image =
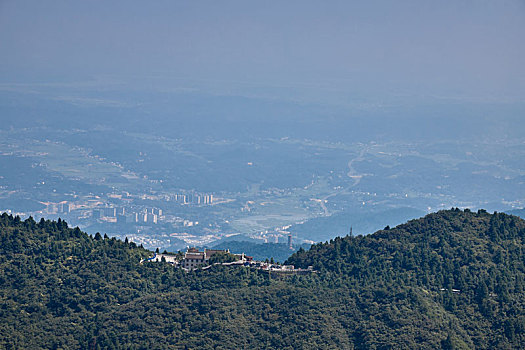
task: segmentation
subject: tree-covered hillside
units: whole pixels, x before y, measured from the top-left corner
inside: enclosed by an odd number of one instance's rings
[[[337,286],[346,285],[358,292],[357,298],[365,297],[368,304],[362,305],[371,315],[377,306],[383,327],[390,328],[394,325],[402,328],[403,324],[390,323],[387,319],[400,314],[399,306],[407,307],[418,313],[418,317],[426,322],[446,321],[452,331],[457,333],[458,341],[468,347],[495,348],[517,344],[525,345],[525,221],[517,217],[501,213],[490,214],[482,209],[476,213],[456,209],[438,212],[393,228],[387,228],[368,236],[337,238],[328,242],[315,245],[308,251],[301,250],[289,258],[287,262],[302,267],[312,265],[327,277],[332,275]],[[408,299],[398,299],[399,293],[409,292]]]
[[[289,262],[302,267],[313,265],[318,272],[308,276],[294,276],[277,279],[262,271],[222,266],[186,273],[166,263],[140,263],[140,259],[151,253],[134,244],[96,235],[92,238],[79,230],[68,228],[65,222],[22,220],[5,214],[0,217],[0,348],[122,349],[127,348],[172,349],[227,349],[232,348],[307,349],[330,348],[346,349],[393,348],[525,348],[525,220],[504,214],[450,210],[439,212],[394,228],[366,236],[340,238],[302,250],[290,257]]]

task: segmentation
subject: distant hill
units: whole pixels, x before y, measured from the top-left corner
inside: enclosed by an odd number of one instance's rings
[[[521,217],[523,219],[525,219],[525,209],[516,209],[512,210],[506,211],[507,214],[515,215]]]
[[[225,242],[221,242],[213,247],[215,249],[228,249],[234,253],[244,253],[255,258],[256,260],[265,261],[263,260],[273,258],[275,261],[282,262],[289,258],[291,254],[292,254],[300,248],[306,249],[310,247],[310,244],[304,244],[300,246],[295,245],[293,249],[289,248],[287,244],[281,243],[256,243],[244,241],[229,241]]]
[[[301,267],[313,265],[317,272],[307,276],[274,277],[261,270],[220,266],[186,273],[166,263],[140,263],[140,259],[152,254],[135,244],[97,235],[91,237],[76,228],[69,228],[65,222],[24,220],[3,214],[0,218],[0,348],[109,349],[131,348],[215,349],[236,348],[307,349],[331,348],[346,349],[424,348],[463,349],[525,349],[525,221],[515,216],[499,213],[461,211],[455,209],[435,213],[393,228],[365,236],[337,238],[291,255],[288,262]]]
[[[301,238],[317,241],[324,241],[339,236],[346,236],[352,226],[354,234],[365,234],[372,233],[388,225],[393,226],[397,225],[411,219],[418,218],[426,214],[425,212],[414,208],[404,207],[378,211],[365,210],[353,211],[345,211],[334,214],[328,217],[320,217],[309,220],[301,224],[293,225],[289,230]]]

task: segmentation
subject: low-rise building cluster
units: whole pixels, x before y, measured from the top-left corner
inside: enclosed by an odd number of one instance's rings
[[[140,262],[148,262],[152,261],[169,263],[177,266],[185,270],[203,269],[207,269],[214,265],[220,264],[224,266],[241,267],[245,267],[257,269],[269,272],[272,275],[308,274],[314,272],[312,265],[305,269],[296,268],[292,265],[282,265],[273,263],[258,261],[254,261],[253,258],[244,254],[233,254],[228,250],[223,250],[205,249],[201,252],[196,248],[189,248],[181,259],[181,255],[163,254],[156,253],[153,257],[146,259]],[[210,258],[217,254],[230,254],[238,258],[235,261],[210,264]]]

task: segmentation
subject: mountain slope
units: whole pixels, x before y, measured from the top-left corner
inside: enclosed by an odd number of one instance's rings
[[[525,221],[513,216],[450,210],[440,212],[367,236],[338,238],[327,243],[315,245],[308,251],[301,250],[289,258],[289,262],[304,267],[312,265],[319,271],[313,275],[276,278],[262,271],[218,266],[204,271],[184,272],[164,263],[140,263],[140,259],[151,253],[133,244],[97,235],[93,238],[63,222],[22,220],[4,214],[0,216],[0,348],[54,348],[71,349],[168,348],[211,349],[244,348],[316,349],[321,348],[363,349],[386,348],[523,348],[525,344],[525,271],[524,267]]]
[[[312,265],[323,273],[338,276],[343,284],[356,287],[360,293],[372,293],[376,302],[390,306],[398,291],[409,290],[414,299],[413,306],[421,307],[420,313],[428,315],[438,310],[429,310],[430,302],[436,302],[443,308],[439,311],[451,316],[454,326],[466,332],[462,337],[468,346],[483,347],[498,347],[509,339],[525,345],[525,267],[524,263],[525,233],[525,221],[517,217],[500,213],[490,214],[482,210],[476,213],[456,209],[428,215],[391,229],[383,230],[368,236],[337,238],[327,243],[314,245],[309,251],[300,251],[290,257],[287,262],[302,267]]]

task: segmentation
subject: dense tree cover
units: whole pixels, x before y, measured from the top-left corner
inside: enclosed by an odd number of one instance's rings
[[[211,256],[207,264],[226,263],[233,262],[238,260],[237,256],[231,253],[225,252],[218,252]]]
[[[367,310],[369,316],[378,317],[381,327],[390,328],[394,325],[400,327],[410,321],[405,318],[402,323],[399,316],[405,313],[400,307],[411,308],[410,312],[417,312],[419,320],[450,327],[451,335],[444,344],[462,344],[469,348],[501,348],[510,347],[523,348],[525,344],[525,221],[515,216],[499,213],[490,214],[482,209],[476,213],[466,210],[453,209],[428,215],[420,219],[410,221],[393,229],[387,228],[368,236],[337,238],[328,242],[315,245],[308,251],[301,250],[289,258],[287,262],[302,267],[312,265],[337,287],[344,286],[356,291],[356,300],[365,299],[360,309]]]
[[[292,349],[301,348],[523,348],[525,344],[525,270],[524,266],[525,222],[514,216],[455,210],[439,212],[394,228],[366,236],[338,238],[294,254],[288,262],[303,267],[313,265],[319,273],[275,279],[264,272],[241,267],[218,266],[188,273],[164,263],[140,263],[140,259],[152,254],[135,244],[97,235],[93,238],[63,222],[24,220],[4,214],[0,217],[0,348],[111,349],[136,348],[201,348],[205,349],[252,348]]]

